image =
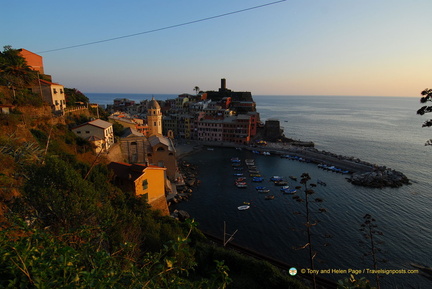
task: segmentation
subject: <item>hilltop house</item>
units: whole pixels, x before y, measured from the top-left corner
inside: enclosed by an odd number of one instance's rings
[[[100,119],[98,119],[79,125],[71,130],[78,136],[93,143],[96,147],[96,152],[98,153],[101,151],[108,151],[110,147],[114,144],[114,136],[112,124],[108,122],[104,121]]]
[[[133,193],[137,196],[143,197],[153,209],[161,210],[163,215],[169,215],[169,211],[165,195],[165,188],[166,180],[165,173],[166,169],[157,166],[137,164],[131,164],[116,162],[112,162],[107,166],[114,172],[113,183],[125,192]]]
[[[31,87],[32,93],[40,94],[43,99],[50,104],[54,112],[58,112],[63,111],[66,107],[66,102],[64,90],[64,86],[56,83],[50,82],[39,78],[39,84]]]

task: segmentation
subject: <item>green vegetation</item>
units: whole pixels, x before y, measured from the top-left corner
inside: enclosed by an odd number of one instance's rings
[[[14,112],[0,117],[0,159],[2,166],[0,173],[0,288],[305,288],[301,283],[291,278],[266,262],[254,260],[227,249],[217,247],[208,242],[192,221],[182,223],[151,209],[143,199],[121,191],[110,183],[111,174],[107,167],[105,158],[101,156],[90,171],[95,156],[90,145],[70,132],[69,127],[75,123],[88,120],[91,115],[65,116],[62,122],[52,124],[51,119],[35,110],[35,115],[27,115]]]
[[[0,103],[6,104],[23,105],[41,106],[43,102],[41,98],[27,89],[28,85],[37,80],[37,73],[30,68],[24,58],[19,55],[19,50],[14,49],[10,46],[4,46],[4,50],[0,54],[0,86],[2,86],[11,92],[12,97],[7,97],[3,91],[1,95]]]
[[[67,107],[74,106],[78,104],[84,104],[82,105],[89,103],[89,99],[83,93],[78,90],[74,88],[65,88],[64,90],[65,94],[66,102]]]
[[[432,89],[426,88],[421,93],[422,97],[420,98],[420,102],[424,104],[424,103],[431,102],[432,100]],[[423,114],[428,113],[432,112],[432,106],[428,106],[426,105],[422,107],[417,111],[418,116],[419,115],[425,115]],[[430,120],[426,120],[423,124],[422,127],[431,127],[432,125],[432,119],[428,119]],[[430,139],[424,144],[427,145],[432,145],[432,139]]]
[[[90,143],[77,137],[70,131],[71,127],[88,121],[98,115],[102,118],[108,117],[103,110],[91,109],[54,118],[44,106],[40,96],[29,91],[28,87],[35,84],[38,76],[20,55],[18,51],[6,45],[0,55],[0,103],[16,105],[10,114],[0,115],[0,160],[2,167],[0,174],[0,288],[7,288],[305,288],[302,284],[266,262],[258,261],[210,243],[196,227],[196,223],[192,219],[182,223],[151,209],[144,199],[121,191],[110,183],[111,173],[107,167],[108,160],[101,156],[96,158]],[[88,98],[78,90],[65,88],[67,106],[73,106],[88,102]],[[115,123],[114,128],[117,134],[122,130],[122,126]]]

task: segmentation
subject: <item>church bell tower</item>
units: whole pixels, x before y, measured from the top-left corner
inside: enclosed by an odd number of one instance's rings
[[[162,135],[162,115],[160,106],[158,102],[152,96],[152,98],[148,105],[147,110],[147,121],[149,129],[149,135],[147,136],[156,135]]]

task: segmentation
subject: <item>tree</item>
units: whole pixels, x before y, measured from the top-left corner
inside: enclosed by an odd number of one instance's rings
[[[372,258],[373,269],[378,271],[378,262],[385,262],[385,260],[379,260],[379,254],[381,250],[378,245],[384,243],[376,237],[384,235],[381,231],[377,230],[377,226],[375,222],[376,220],[369,214],[367,214],[363,217],[364,221],[361,225],[360,231],[363,233],[363,237],[365,238],[366,242],[360,241],[360,245],[365,246],[368,251],[364,253],[364,256],[371,256]],[[379,274],[375,274],[377,289],[379,289],[380,285],[379,278],[380,278]]]
[[[200,89],[197,85],[196,87],[195,85],[194,90],[196,93],[197,95],[199,93]]]
[[[314,263],[317,253],[314,249],[312,237],[312,228],[318,224],[318,220],[312,220],[312,212],[310,207],[310,203],[321,203],[323,200],[320,198],[316,198],[313,200],[310,199],[315,192],[315,191],[309,187],[315,187],[315,184],[311,184],[308,187],[308,182],[312,179],[308,173],[302,173],[300,182],[304,187],[304,191],[305,195],[303,200],[298,196],[292,197],[299,202],[305,202],[305,207],[306,211],[304,216],[305,218],[305,222],[304,224],[306,228],[307,239],[307,243],[298,249],[302,249],[309,248],[309,255],[310,269],[314,270],[315,268]],[[317,288],[315,274],[313,274],[313,288]],[[327,209],[322,208],[318,209],[318,213],[325,213]],[[329,244],[327,243],[323,246],[328,246]],[[301,213],[295,212],[296,215]]]
[[[420,98],[420,102],[423,103],[425,103],[429,101],[432,101],[432,89],[426,88],[421,93],[422,97]],[[432,106],[428,106],[426,105],[422,107],[417,111],[418,116],[419,115],[425,115],[423,114],[428,113],[432,112]],[[422,127],[431,127],[432,125],[432,119],[428,119],[430,120],[426,120],[423,124]],[[424,144],[427,145],[432,145],[432,139],[430,139]]]
[[[33,80],[37,79],[37,73],[29,67],[25,59],[20,55],[19,50],[14,49],[10,46],[4,46],[3,52],[0,52],[0,84],[5,85],[15,90],[16,88],[21,89],[26,85],[30,84]]]

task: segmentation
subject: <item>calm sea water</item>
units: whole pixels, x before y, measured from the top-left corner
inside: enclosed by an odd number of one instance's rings
[[[198,222],[204,231],[223,237],[223,222],[227,223],[227,232],[239,230],[233,239],[236,243],[301,268],[308,268],[308,251],[294,249],[306,243],[304,219],[300,213],[305,212],[304,203],[295,202],[292,196],[279,193],[277,188],[267,180],[274,175],[299,177],[303,172],[309,173],[313,180],[324,180],[328,186],[316,186],[316,197],[322,198],[325,202],[311,205],[315,213],[313,218],[320,223],[313,228],[313,242],[317,251],[316,269],[372,269],[371,259],[362,256],[368,250],[358,245],[363,238],[359,229],[366,213],[373,215],[383,236],[378,237],[384,242],[380,247],[387,262],[378,266],[383,269],[412,269],[411,262],[432,266],[432,229],[429,223],[432,218],[432,193],[430,189],[429,172],[432,159],[432,148],[423,145],[432,135],[432,131],[420,126],[427,117],[416,116],[415,112],[420,107],[419,98],[318,96],[253,96],[262,120],[279,119],[287,137],[315,142],[316,148],[348,156],[354,156],[366,161],[389,167],[404,172],[414,184],[398,188],[373,189],[354,186],[346,181],[345,176],[322,170],[313,165],[270,156],[255,155],[250,152],[218,148],[189,156],[187,160],[198,165],[201,182],[190,201],[177,204],[176,208],[188,211]],[[265,184],[277,198],[265,201],[264,195],[257,193],[251,182],[247,189],[237,189],[234,185],[234,177],[230,157],[252,158],[265,178]],[[383,288],[431,288],[432,281],[418,274],[393,274],[382,278]],[[246,211],[238,211],[237,206],[249,201],[252,207]],[[346,275],[322,275],[327,278],[336,280],[346,277]],[[325,208],[327,213],[318,213],[318,208]],[[373,281],[374,275],[362,275]],[[290,186],[300,185],[290,180]]]

